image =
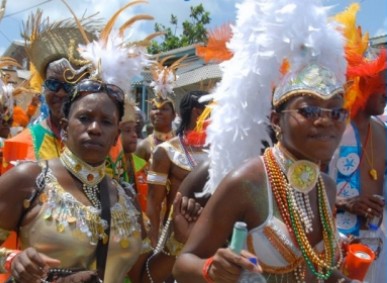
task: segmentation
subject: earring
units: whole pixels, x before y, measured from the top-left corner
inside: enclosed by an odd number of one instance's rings
[[[274,131],[276,140],[279,141],[282,137],[282,132],[280,127],[276,125],[272,125],[273,131]]]
[[[67,133],[62,130],[60,132],[60,137],[62,141],[66,141],[67,139]]]

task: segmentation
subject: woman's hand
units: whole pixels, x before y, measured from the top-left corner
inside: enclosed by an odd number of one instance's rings
[[[42,279],[46,278],[47,272],[50,267],[57,267],[60,265],[60,261],[49,257],[37,252],[34,248],[28,248],[16,255],[12,262],[11,269],[11,273],[13,277],[17,282],[24,283],[38,283],[42,282]]]
[[[365,217],[365,218],[380,217],[382,216],[385,203],[384,200],[377,196],[373,195],[366,196],[364,195],[365,196],[360,196],[350,199],[346,205],[348,211],[357,215]]]
[[[99,279],[96,271],[82,271],[60,278],[54,281],[57,283],[80,283],[78,282],[87,283],[94,283],[103,282],[99,280]]]
[[[213,261],[208,270],[208,275],[214,282],[231,283],[237,282],[240,277],[241,273],[244,269],[252,272],[261,273],[262,271],[261,267],[250,262],[249,258],[256,258],[255,256],[247,251],[243,250],[240,255],[233,252],[228,248],[222,248],[217,250],[217,251],[213,257]]]
[[[190,198],[184,197],[178,192],[175,198],[173,205],[174,209],[173,224],[176,240],[182,243],[185,243],[194,224],[202,211],[202,207],[195,200]]]

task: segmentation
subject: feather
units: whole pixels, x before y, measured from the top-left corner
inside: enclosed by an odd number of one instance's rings
[[[213,61],[221,62],[227,60],[229,60],[232,56],[232,52],[226,47],[226,43],[231,39],[232,33],[230,24],[223,24],[223,25],[213,30],[208,32],[208,40],[206,46],[200,45],[196,45],[196,50],[197,56],[201,57],[206,63]]]
[[[88,44],[90,42],[84,29],[80,21],[74,12],[71,8],[66,1],[67,0],[62,0],[62,1],[66,6],[70,12],[73,16],[75,20],[79,30],[83,38],[85,44]]]
[[[142,70],[150,64],[149,56],[146,53],[145,45],[141,45],[134,42],[130,43],[127,38],[124,37],[124,33],[135,21],[143,19],[150,19],[150,16],[142,15],[136,16],[125,23],[119,29],[114,28],[114,24],[120,14],[127,8],[135,4],[146,3],[146,1],[132,1],[125,5],[114,14],[107,23],[100,35],[99,39],[92,42],[86,45],[79,45],[78,50],[82,58],[90,62],[90,66],[93,79],[101,80],[105,83],[116,85],[122,89],[125,93],[129,94],[133,78],[140,75]]]
[[[169,95],[174,94],[173,90],[175,81],[177,80],[176,71],[177,69],[182,66],[182,62],[189,56],[186,55],[173,62],[170,66],[164,66],[165,62],[169,60],[174,57],[173,55],[165,57],[159,61],[154,62],[151,67],[150,70],[153,80],[150,84],[154,91],[157,97],[159,97],[163,100],[167,99]]]
[[[334,18],[341,23],[341,32],[345,35],[346,41],[345,49],[346,51],[345,55],[348,63],[347,74],[347,80],[352,83],[346,88],[345,99],[345,107],[349,110],[351,118],[354,118],[365,106],[368,100],[371,95],[377,93],[381,94],[386,93],[385,84],[382,77],[379,74],[386,69],[387,65],[386,60],[386,49],[381,49],[378,55],[374,55],[373,58],[367,58],[366,54],[369,49],[369,37],[368,33],[363,35],[362,32],[361,27],[356,25],[356,17],[357,13],[360,9],[360,5],[358,3],[354,3],[342,12],[337,14]]]
[[[144,14],[140,14],[142,15],[137,15],[133,17],[124,23],[119,29],[119,36],[124,36],[125,30],[130,27],[136,22],[140,20],[153,20],[154,18],[154,17]]]
[[[143,3],[147,3],[147,1],[141,0],[137,0],[130,2],[125,5],[116,12],[109,20],[101,32],[100,39],[104,45],[106,45],[110,34],[119,15],[130,6]]]

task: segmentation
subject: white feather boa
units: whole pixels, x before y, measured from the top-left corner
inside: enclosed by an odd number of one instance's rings
[[[236,23],[233,27],[233,36],[227,47],[234,53],[233,58],[220,64],[224,76],[212,96],[217,103],[212,112],[211,121],[207,131],[207,142],[210,146],[210,178],[203,193],[213,193],[222,179],[227,173],[241,165],[246,159],[260,155],[262,148],[262,140],[269,140],[267,129],[271,107],[272,89],[281,79],[280,67],[285,57],[289,60],[292,72],[313,61],[332,70],[340,82],[344,82],[345,78],[346,63],[344,55],[344,39],[337,29],[336,23],[330,22],[327,15],[328,8],[322,6],[319,0],[246,0],[237,5],[237,18]]]

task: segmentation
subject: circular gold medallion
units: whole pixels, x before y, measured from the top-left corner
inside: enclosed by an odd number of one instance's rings
[[[317,182],[320,172],[318,165],[312,162],[305,160],[298,160],[293,163],[289,168],[287,175],[290,186],[296,190],[305,194],[311,191],[315,186]]]

